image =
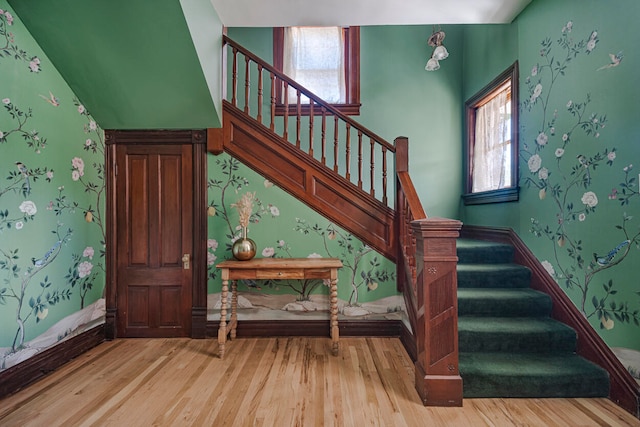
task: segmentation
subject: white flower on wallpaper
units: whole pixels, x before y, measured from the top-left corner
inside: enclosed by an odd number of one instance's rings
[[[529,170],[533,173],[537,172],[540,168],[542,163],[542,159],[541,158],[538,154],[534,154],[529,158],[528,163]]]
[[[265,247],[262,251],[262,256],[266,258],[273,257],[275,253],[275,251],[274,247]]]
[[[598,199],[595,193],[591,191],[589,191],[584,193],[581,199],[582,203],[587,206],[592,208],[596,206],[598,203]]]
[[[36,214],[37,212],[37,208],[34,202],[29,200],[24,200],[19,206],[19,210],[27,215],[32,216]]]
[[[217,259],[215,252],[218,248],[218,244],[217,240],[213,239],[208,239],[207,242],[207,265],[210,266],[214,265]]]
[[[540,132],[537,138],[536,137],[536,142],[539,146],[543,146],[547,144],[548,141],[548,137],[545,132]]]
[[[640,326],[640,310],[633,309],[628,300],[615,300],[617,291],[611,279],[600,288],[594,287],[593,281],[596,276],[603,276],[607,269],[613,268],[625,259],[632,247],[640,246],[640,232],[637,227],[629,227],[633,217],[623,212],[616,214],[612,205],[607,206],[607,221],[611,228],[610,235],[614,249],[595,247],[596,243],[582,240],[583,228],[591,215],[597,215],[600,199],[592,186],[603,179],[599,172],[604,165],[612,166],[617,158],[616,148],[594,143],[602,134],[609,120],[606,114],[592,110],[593,101],[589,92],[582,98],[558,100],[554,94],[569,71],[587,73],[595,71],[587,68],[573,69],[582,54],[589,55],[598,47],[599,35],[594,29],[583,39],[576,38],[575,24],[570,21],[562,28],[560,38],[554,42],[550,36],[542,41],[538,59],[525,83],[530,95],[523,102],[523,108],[540,119],[540,127],[533,131],[530,142],[523,141],[521,153],[530,173],[522,178],[524,186],[537,188],[544,218],[532,218],[530,231],[534,236],[547,238],[553,247],[554,258],[541,262],[547,272],[568,288],[576,290],[579,294],[577,305],[586,317],[597,319],[604,330],[614,328],[614,318],[620,323],[633,323]],[[622,205],[629,204],[629,200],[639,194],[630,164],[625,171],[624,183],[617,180],[608,185],[612,190],[605,200],[610,203],[618,201]],[[555,102],[567,108],[553,108]],[[546,148],[551,146],[552,152],[547,154]],[[592,147],[599,151],[591,154]]]
[[[80,177],[84,176],[84,162],[81,158],[77,157],[74,157],[71,162],[72,164],[72,179],[77,182],[80,178]]]
[[[555,271],[553,265],[547,260],[545,260],[541,262],[542,267],[552,276],[555,276]]]
[[[87,258],[92,259],[95,253],[94,248],[90,246],[89,246],[84,249],[82,256]]]
[[[91,274],[92,268],[93,270],[93,265],[91,262],[87,261],[82,261],[78,266],[78,275],[81,279]]]
[[[4,11],[0,8],[0,45],[3,45],[2,50],[5,55],[0,55],[0,59],[7,58],[27,62],[29,71],[33,73],[38,73],[41,71],[40,64],[40,59],[36,56],[31,56],[23,49],[19,48],[15,42],[15,36],[13,32],[9,31],[8,27],[13,25],[14,19],[13,15],[8,11]],[[4,38],[4,44],[2,41]]]

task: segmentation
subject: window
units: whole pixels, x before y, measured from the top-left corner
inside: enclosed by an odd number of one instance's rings
[[[493,203],[518,200],[518,140],[518,63],[516,62],[488,85],[466,102],[465,109],[467,130],[466,147],[466,188],[463,197],[465,204]]]
[[[274,63],[275,67],[344,113],[351,115],[359,115],[359,27],[289,27],[285,28],[274,28]],[[280,104],[276,110],[276,114],[283,114],[286,102],[292,110],[296,108],[297,100],[296,91],[288,90],[288,103],[283,98],[283,87],[278,85],[276,94]],[[303,114],[309,114],[308,105],[303,105]],[[302,96],[301,103],[308,104],[308,99]]]

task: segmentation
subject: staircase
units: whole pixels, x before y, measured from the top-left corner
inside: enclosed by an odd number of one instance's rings
[[[424,404],[436,406],[462,406],[462,397],[582,397],[607,396],[637,416],[640,412],[640,392],[635,382],[574,305],[517,237],[499,230],[496,236],[480,227],[464,226],[463,236],[476,239],[458,239],[461,223],[455,220],[427,218],[408,172],[408,139],[400,136],[391,144],[343,114],[224,35],[230,61],[230,95],[223,103],[223,129],[208,139],[208,150],[214,154],[229,153],[329,219],[347,230],[397,265],[397,286],[404,296],[413,335],[404,342],[415,361],[416,388]],[[278,87],[287,98],[287,90],[297,93],[298,103],[284,108],[278,101]],[[303,118],[300,96],[311,99]],[[393,165],[396,173],[388,172],[387,163]],[[504,244],[488,243],[496,237]],[[585,358],[607,368],[603,370]]]
[[[576,332],[564,324],[550,318],[552,303],[548,295],[530,288],[530,270],[523,266],[513,263],[513,247],[507,244],[460,238],[457,243],[458,265],[458,306],[459,366],[465,398],[494,397],[609,397],[609,378],[606,371],[576,354]]]

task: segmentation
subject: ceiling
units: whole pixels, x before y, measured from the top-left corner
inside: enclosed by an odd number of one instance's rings
[[[224,25],[228,27],[266,27],[307,25],[312,26],[343,25],[410,25],[441,24],[489,24],[510,23],[532,0],[322,0],[210,0]]]
[[[490,23],[509,23],[533,0],[230,0],[155,0],[151,1],[111,0],[7,0],[57,70],[102,127],[115,129],[158,128],[192,128],[219,127],[221,123],[221,67],[223,27],[263,27],[305,25],[420,25]]]

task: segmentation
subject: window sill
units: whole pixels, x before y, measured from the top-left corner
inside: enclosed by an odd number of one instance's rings
[[[349,116],[359,115],[360,108],[361,104],[330,104],[342,113]],[[287,107],[285,104],[276,104],[275,109],[275,114],[278,116],[283,116]],[[300,114],[303,116],[310,116],[310,105],[307,103],[300,105]],[[288,104],[288,116],[297,116],[297,104]],[[314,104],[313,112],[314,116],[318,116],[322,115],[322,108],[320,105]]]
[[[463,200],[465,205],[470,205],[485,204],[518,201],[519,199],[519,187],[512,187],[497,190],[475,193],[470,193],[462,195]]]

